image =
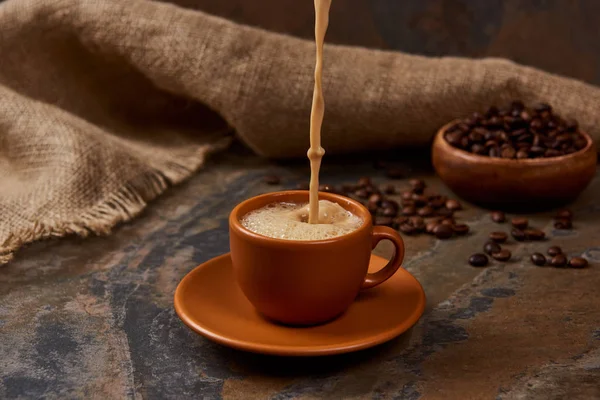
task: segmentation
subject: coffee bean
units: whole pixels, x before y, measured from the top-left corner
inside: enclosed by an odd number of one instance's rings
[[[466,235],[469,231],[470,229],[468,225],[464,224],[454,224],[453,227],[454,233],[458,235]]]
[[[428,203],[426,202],[428,201],[427,197],[421,194],[417,194],[415,193],[412,198],[417,206],[423,206]]]
[[[510,251],[506,249],[503,249],[498,252],[494,253],[491,254],[492,258],[496,259],[496,260],[504,262],[509,260],[512,256],[511,252]]]
[[[281,179],[279,176],[273,175],[268,175],[263,178],[263,180],[264,182],[269,185],[278,185],[281,183]]]
[[[497,223],[502,223],[506,221],[505,214],[501,211],[493,211],[491,214],[491,220]]]
[[[468,261],[470,265],[477,267],[483,267],[487,265],[488,263],[488,257],[484,254],[480,253],[476,253],[476,254],[471,255]]]
[[[546,265],[546,259],[544,255],[540,253],[533,253],[530,258],[532,263],[538,266],[542,266]]]
[[[415,207],[409,206],[407,207],[403,207],[401,211],[402,215],[407,216],[411,216],[416,214],[416,210]]]
[[[384,208],[382,212],[382,215],[386,217],[394,217],[397,215],[398,211],[397,209],[390,207],[386,207],[388,208]]]
[[[409,191],[405,191],[407,192],[403,192],[401,196],[402,200],[412,200],[413,193]]]
[[[433,215],[434,211],[435,210],[431,207],[429,206],[425,206],[421,208],[417,212],[419,216],[426,217]]]
[[[485,253],[490,254],[496,253],[501,251],[501,249],[500,245],[495,242],[491,241],[487,241],[483,248],[485,252]]]
[[[572,227],[572,223],[570,219],[566,219],[562,218],[555,221],[554,226],[556,229],[563,230],[571,229]]]
[[[445,218],[440,221],[440,224],[445,225],[452,227],[455,225],[455,220],[452,218]]]
[[[519,150],[516,154],[516,158],[519,159],[525,159],[529,158],[529,155],[527,151],[523,150]]]
[[[399,231],[408,235],[412,235],[418,233],[418,230],[414,227],[411,225],[407,223],[406,223],[399,225]]]
[[[562,254],[562,249],[558,246],[552,246],[548,248],[547,253],[547,254],[551,256],[555,256],[559,254]]]
[[[433,230],[433,234],[439,239],[446,239],[450,238],[453,234],[454,233],[452,227],[448,225],[442,224],[438,224]]]
[[[390,185],[386,185],[383,187],[383,191],[384,193],[389,195],[394,194],[396,193],[396,189],[394,185],[388,184]]]
[[[557,212],[555,218],[560,219],[572,219],[573,215],[572,211],[571,211],[567,209],[562,209]]]
[[[504,232],[493,232],[489,234],[489,238],[493,241],[497,243],[503,243],[507,241],[508,235]]]
[[[407,222],[408,220],[408,218],[403,216],[399,216],[393,219],[393,227],[397,229],[399,228],[399,226]]]
[[[550,264],[554,267],[562,267],[566,266],[567,262],[567,258],[562,254],[559,254],[555,256],[550,260]]]
[[[508,147],[504,149],[503,149],[500,154],[501,158],[506,158],[510,159],[515,157],[516,155],[516,150],[512,147]]]
[[[382,216],[378,216],[375,220],[375,225],[378,225],[392,227],[393,223],[393,219],[392,217]]]
[[[528,226],[528,220],[525,218],[519,217],[517,218],[513,218],[511,221],[513,227],[523,230],[527,228]]]
[[[525,235],[528,240],[543,240],[545,237],[545,233],[539,229],[529,228],[524,231]]]
[[[412,188],[412,192],[418,194],[422,194],[426,186],[423,180],[417,179],[412,179],[408,182]]]
[[[587,267],[588,263],[588,262],[585,258],[579,257],[572,257],[568,264],[571,268],[583,268]]]
[[[375,214],[379,209],[379,207],[377,203],[371,202],[367,202],[367,208],[371,214]]]
[[[414,207],[416,206],[414,200],[410,199],[411,200],[402,200],[402,206],[405,207]]]
[[[455,211],[460,210],[462,209],[462,205],[458,201],[453,199],[450,199],[446,201],[446,207],[448,210]]]
[[[399,208],[399,204],[395,201],[390,199],[383,199],[380,204],[382,208],[392,208],[396,210],[400,209]]]
[[[514,228],[511,232],[512,237],[517,241],[522,241],[526,240],[526,236],[524,231],[519,229]]]
[[[383,198],[380,194],[375,193],[375,194],[370,195],[369,199],[368,201],[376,204],[380,204]]]
[[[427,223],[425,229],[426,233],[433,234],[433,232],[435,228],[438,224],[438,222],[433,221]]]
[[[399,168],[395,167],[391,167],[386,169],[386,176],[391,179],[402,179],[405,175],[403,170]]]
[[[428,204],[431,208],[438,209],[444,206],[446,202],[446,198],[443,196],[431,196],[430,195]]]
[[[360,189],[359,189],[354,192],[355,196],[356,196],[362,199],[367,199],[369,196],[369,194],[366,189],[362,188]]]

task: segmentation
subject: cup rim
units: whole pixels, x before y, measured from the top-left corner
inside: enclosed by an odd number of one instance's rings
[[[450,127],[461,121],[457,119],[447,123],[438,130],[435,138],[443,150],[471,162],[483,162],[510,167],[521,166],[525,165],[532,166],[543,166],[552,165],[579,157],[593,149],[594,143],[592,139],[588,133],[580,130],[580,134],[586,139],[586,146],[576,152],[556,157],[545,158],[521,159],[511,159],[497,158],[471,153],[465,150],[453,146],[445,139],[444,135]]]
[[[252,197],[241,202],[231,211],[229,218],[229,226],[232,231],[258,244],[263,244],[267,243],[278,247],[297,248],[313,245],[326,245],[344,240],[348,240],[363,235],[372,229],[372,218],[370,213],[364,205],[353,199],[333,193],[319,192],[319,200],[328,200],[337,203],[345,209],[349,211],[344,205],[344,203],[353,205],[360,213],[359,217],[363,218],[363,223],[358,229],[343,235],[331,238],[318,240],[294,240],[274,238],[254,232],[246,228],[241,224],[240,220],[243,215],[240,215],[242,210],[246,207],[249,202],[261,201],[269,198],[273,198],[273,202],[278,202],[277,198],[281,198],[293,195],[305,194],[308,203],[309,190],[284,190],[282,191],[271,192]]]

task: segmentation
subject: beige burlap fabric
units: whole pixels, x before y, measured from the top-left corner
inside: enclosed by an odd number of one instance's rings
[[[303,156],[308,146],[308,124],[313,83],[314,43],[238,25],[205,14],[147,0],[7,0],[0,5],[0,263],[6,263],[21,245],[41,238],[71,234],[106,233],[119,222],[130,220],[170,185],[182,181],[200,168],[207,154],[228,144],[232,130],[257,153],[271,157]],[[596,139],[600,137],[600,90],[589,85],[499,60],[434,59],[397,53],[326,45],[324,79],[326,106],[323,142],[328,154],[351,151],[427,144],[435,130],[447,120],[494,103],[520,98],[528,102],[544,100],[553,104],[562,114],[575,116]]]

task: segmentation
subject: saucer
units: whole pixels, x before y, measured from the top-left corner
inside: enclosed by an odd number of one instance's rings
[[[220,344],[241,350],[257,353],[285,356],[316,356],[346,353],[371,347],[388,341],[406,331],[416,323],[424,311],[425,303],[425,294],[419,282],[405,269],[401,268],[389,279],[377,287],[360,292],[356,300],[343,315],[328,323],[309,327],[289,327],[269,321],[260,315],[246,298],[236,283],[230,255],[226,254],[210,260],[189,272],[178,285],[174,299],[175,310],[184,323],[194,331]],[[388,262],[384,259],[372,254],[369,271],[374,272],[382,268]]]

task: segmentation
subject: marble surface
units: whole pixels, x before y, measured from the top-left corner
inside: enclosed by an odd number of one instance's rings
[[[35,398],[312,399],[530,399],[600,399],[600,227],[600,177],[596,179],[571,208],[575,212],[574,230],[566,232],[553,231],[550,211],[531,216],[532,224],[541,228],[570,255],[585,255],[592,265],[583,270],[532,267],[527,258],[534,249],[545,250],[549,243],[509,243],[514,259],[506,263],[494,262],[484,269],[470,267],[465,259],[480,248],[491,230],[509,230],[508,225],[495,225],[485,210],[466,204],[459,218],[471,225],[471,235],[442,242],[428,236],[406,237],[407,251],[405,266],[424,286],[428,301],[426,312],[414,329],[384,345],[357,353],[323,358],[282,358],[244,353],[219,346],[193,333],[179,320],[173,309],[173,295],[180,278],[199,264],[228,250],[227,213],[241,200],[263,192],[293,187],[308,176],[305,163],[277,164],[261,160],[242,150],[211,158],[203,172],[156,200],[137,221],[118,227],[111,236],[42,242],[21,251],[14,262],[0,270],[0,398]],[[351,157],[344,159],[326,158],[321,180],[331,184],[354,181],[361,175],[372,175],[379,184],[388,180],[368,162],[360,164]],[[417,164],[409,160],[403,164],[410,177],[423,177],[433,189],[449,193],[428,169],[426,159]],[[261,180],[266,173],[276,173],[284,178],[282,186],[268,187]],[[375,249],[379,255],[389,255],[391,249],[384,245]],[[393,182],[405,188],[406,179]]]

